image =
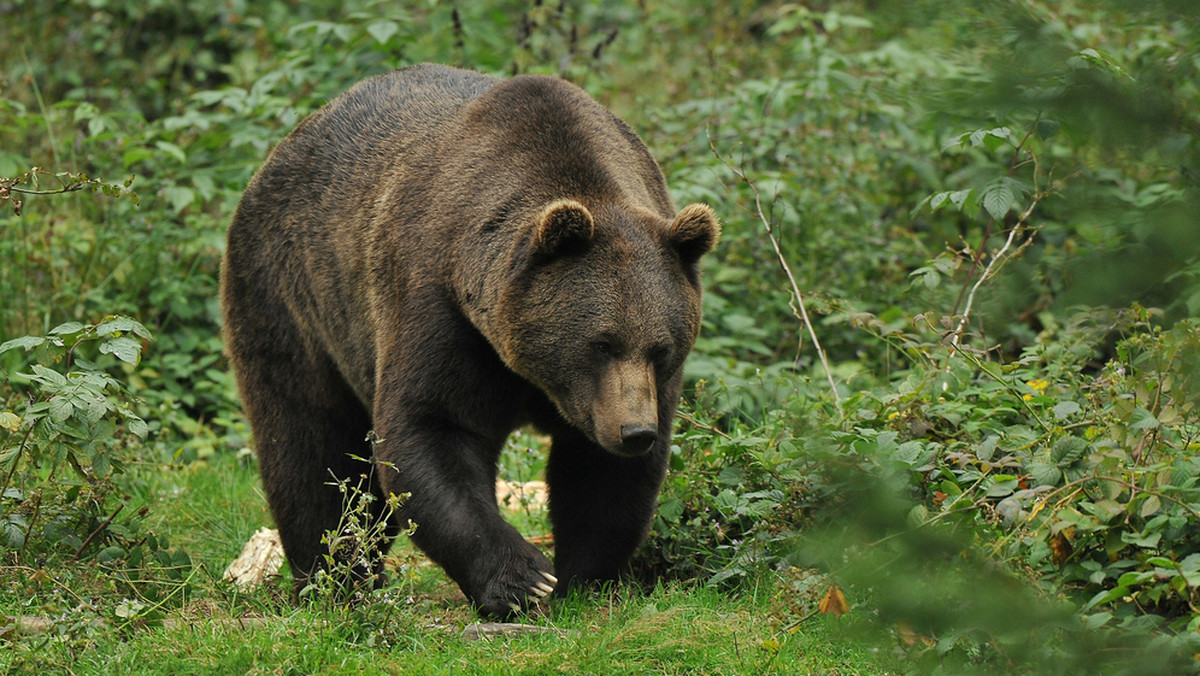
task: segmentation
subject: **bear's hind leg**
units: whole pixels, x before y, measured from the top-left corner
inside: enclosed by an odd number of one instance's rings
[[[348,502],[369,492],[376,496],[367,509],[373,522],[383,517],[384,504],[372,461],[372,449],[368,437],[370,417],[328,359],[285,349],[290,341],[276,338],[268,350],[260,343],[255,351],[241,350],[231,344],[241,396],[252,428],[265,493],[291,567],[297,592],[302,589],[317,570],[324,568],[329,546],[320,540],[327,531],[345,530],[344,515]],[[382,551],[370,551],[361,556],[371,563],[353,570],[354,578],[375,577],[382,569]],[[384,549],[396,531],[394,523],[388,526]],[[352,546],[342,549],[342,556],[352,556]],[[348,490],[343,494],[336,484],[343,481]]]

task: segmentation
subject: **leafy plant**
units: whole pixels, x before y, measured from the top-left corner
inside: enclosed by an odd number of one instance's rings
[[[120,517],[130,501],[129,468],[140,460],[138,451],[148,431],[147,423],[133,411],[132,394],[100,364],[114,360],[133,366],[139,361],[143,342],[152,336],[139,322],[116,315],[94,325],[66,323],[52,329],[47,336],[27,336],[0,343],[0,355],[16,349],[32,350],[36,359],[25,373],[4,373],[4,387],[12,388],[0,416],[0,461],[4,545],[15,560],[39,560],[52,554],[69,554],[72,560],[91,555],[102,565],[128,557],[130,546],[146,542],[137,531],[145,511]]]
[[[20,216],[23,203],[20,197],[24,195],[48,195],[63,194],[87,189],[93,192],[100,192],[111,197],[127,197],[136,205],[139,201],[138,195],[130,190],[133,180],[132,176],[122,184],[107,183],[98,179],[92,179],[82,174],[73,174],[69,172],[51,173],[37,167],[12,178],[0,178],[0,205],[9,201],[14,215]],[[52,180],[56,184],[51,187],[44,187],[41,182],[48,179]]]
[[[357,458],[369,469],[355,479],[335,477],[329,485],[335,487],[342,495],[343,505],[340,521],[336,527],[324,533],[321,540],[328,550],[323,555],[324,564],[300,593],[301,597],[312,595],[316,598],[356,600],[381,587],[383,582],[383,568],[382,551],[388,547],[393,539],[400,536],[410,536],[419,525],[410,522],[398,532],[391,532],[389,521],[399,518],[398,510],[409,494],[389,494],[378,507],[374,504],[381,499],[370,488],[378,481],[374,476],[378,463],[364,458]],[[388,471],[396,471],[394,467],[387,466]]]

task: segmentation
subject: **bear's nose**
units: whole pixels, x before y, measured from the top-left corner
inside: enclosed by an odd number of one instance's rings
[[[656,440],[658,436],[656,424],[632,424],[622,425],[620,429],[623,450],[630,455],[639,455],[648,451]]]

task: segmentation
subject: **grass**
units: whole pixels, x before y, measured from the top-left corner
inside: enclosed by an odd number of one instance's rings
[[[146,492],[132,501],[152,507],[146,527],[189,553],[195,565],[184,582],[155,571],[125,571],[158,578],[156,583],[129,586],[93,566],[48,561],[43,569],[0,567],[0,613],[10,617],[37,617],[47,621],[37,634],[20,634],[11,623],[3,635],[0,670],[10,673],[145,674],[436,673],[655,673],[659,674],[830,673],[885,673],[888,658],[838,636],[838,620],[818,615],[793,629],[796,609],[779,579],[763,579],[734,595],[698,584],[669,583],[650,590],[624,585],[555,601],[525,621],[548,629],[547,633],[476,640],[462,636],[464,628],[481,621],[449,579],[407,541],[398,542],[391,555],[392,585],[355,605],[291,602],[286,576],[251,592],[238,592],[219,578],[253,531],[270,523],[252,459],[220,455],[149,474]],[[527,508],[511,517],[528,534],[544,533],[545,515]]]
[[[834,630],[818,621],[793,634],[782,636],[764,598],[729,598],[714,590],[694,587],[664,587],[645,594],[622,587],[610,595],[593,594],[555,603],[536,624],[558,629],[553,633],[474,641],[461,636],[463,626],[477,621],[459,599],[425,599],[409,604],[335,611],[327,608],[293,607],[267,616],[240,621],[215,608],[196,603],[166,626],[125,631],[80,629],[37,639],[36,650],[27,640],[10,654],[15,673],[61,670],[77,673],[339,673],[349,671],[375,673],[697,673],[720,674],[779,673],[882,673],[880,659],[851,643],[829,639]]]

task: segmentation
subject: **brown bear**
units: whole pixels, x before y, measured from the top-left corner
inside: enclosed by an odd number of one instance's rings
[[[401,520],[417,524],[413,539],[486,615],[507,616],[557,589],[618,577],[647,531],[664,474],[684,362],[700,327],[701,290],[697,261],[716,243],[720,230],[710,207],[693,204],[676,213],[657,164],[631,129],[574,85],[544,75],[503,79],[438,65],[420,65],[364,80],[307,118],[271,153],[244,193],[229,230],[221,280],[225,339],[255,441],[266,493],[298,589],[324,564],[322,534],[338,526],[343,500],[331,481],[363,475],[362,457],[379,463],[370,485],[376,495],[411,493],[388,525],[393,536]],[[498,454],[511,431],[530,423],[552,436],[546,474],[555,547],[555,566],[501,517],[493,494]],[[383,552],[377,552],[365,575],[378,574]]]

